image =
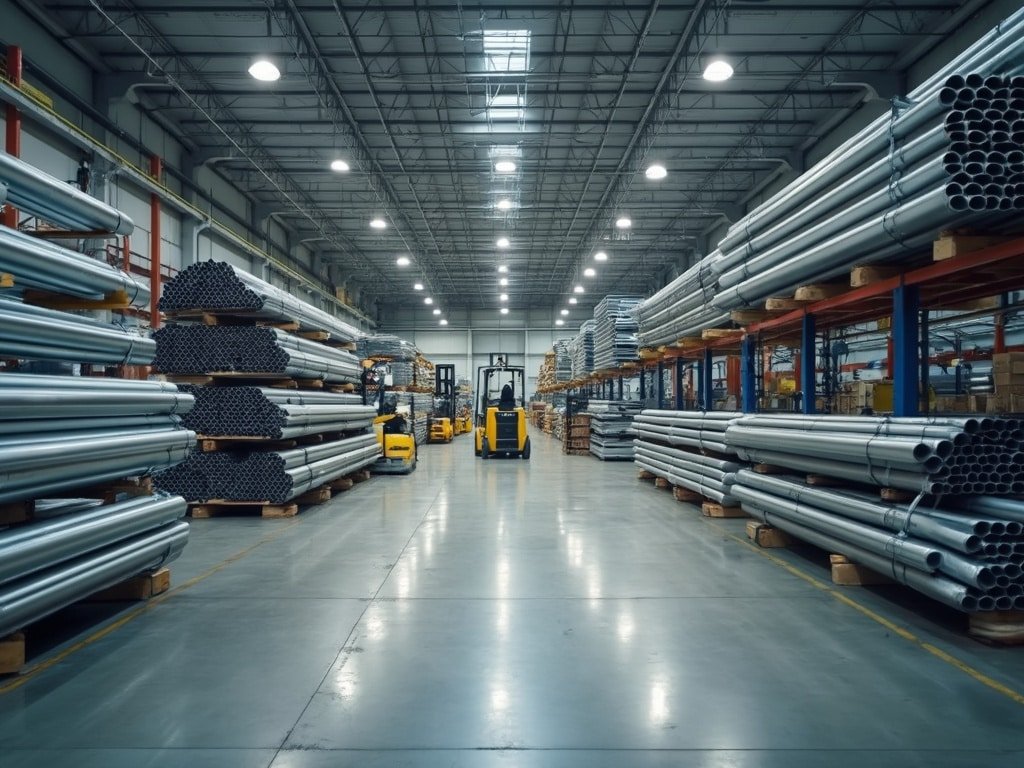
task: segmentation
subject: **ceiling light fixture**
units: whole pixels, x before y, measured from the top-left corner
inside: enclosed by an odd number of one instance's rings
[[[652,164],[646,169],[645,174],[646,178],[650,180],[659,180],[664,179],[667,175],[667,170],[663,165],[657,164]]]
[[[728,80],[733,76],[734,70],[732,66],[724,60],[720,59],[714,59],[708,63],[703,73],[703,79],[713,82],[722,82]]]
[[[560,314],[564,316],[566,316],[569,314],[569,310],[566,308],[564,308],[560,310]]]
[[[500,237],[496,242],[497,248],[508,248],[510,245],[510,240],[506,237]]]
[[[421,283],[415,283],[413,287],[415,291],[420,291],[424,290],[424,285]]]
[[[382,218],[378,217],[370,220],[370,227],[376,229],[381,230],[387,228],[387,222]]]
[[[500,314],[504,315],[508,315],[509,311],[508,307],[501,307],[500,310]]]
[[[571,297],[567,300],[569,304],[574,305],[578,304],[578,299],[575,297]]]
[[[504,302],[508,301],[508,294],[503,293],[499,295],[499,301]]]
[[[603,262],[608,260],[608,256],[606,252],[600,251],[594,254],[594,260],[596,261]]]
[[[583,273],[585,277],[596,277],[596,270],[589,268],[584,269]]]
[[[411,261],[409,257],[405,256],[401,256],[396,259],[397,266],[402,267],[406,267],[410,265]]]
[[[433,312],[433,315],[437,316],[441,315],[442,312],[440,308],[434,308],[432,312]]]
[[[503,277],[499,279],[499,285],[503,287],[508,286],[509,282],[508,278]]]
[[[585,291],[582,285],[576,285],[573,290],[574,290],[574,293],[579,294],[583,294]]]
[[[279,80],[281,76],[280,70],[269,58],[261,57],[254,60],[248,68],[248,72],[254,79],[264,82],[273,82]]]
[[[333,159],[330,164],[330,169],[335,172],[343,173],[349,171],[350,167],[349,163],[342,159]]]
[[[513,205],[512,201],[506,198],[503,198],[497,201],[496,206],[498,210],[506,211],[512,209]]]
[[[511,173],[515,171],[517,167],[515,162],[508,160],[499,160],[494,165],[495,171],[501,173]]]
[[[508,267],[505,265],[499,265],[496,270],[500,273],[508,273]]]
[[[563,326],[565,321],[563,319],[559,318],[555,320],[555,324],[558,326]]]
[[[443,326],[447,326],[448,324],[448,320],[444,318],[443,318],[439,320],[439,325]]]
[[[631,219],[627,216],[621,216],[615,221],[615,226],[620,229],[626,229],[631,227],[632,223]]]
[[[432,297],[425,297],[424,302],[424,304],[428,305],[432,305],[433,301]]]

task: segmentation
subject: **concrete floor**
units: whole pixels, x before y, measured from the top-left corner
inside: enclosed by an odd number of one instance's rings
[[[1024,765],[1024,701],[992,686],[1024,692],[1024,649],[991,649],[964,638],[958,617],[897,589],[846,588],[861,609],[835,598],[819,554],[772,551],[776,562],[742,543],[743,521],[708,521],[667,493],[637,480],[632,464],[563,456],[552,439],[535,434],[533,461],[475,460],[469,437],[422,449],[420,468],[411,478],[377,478],[288,522],[238,518],[195,521],[187,553],[171,567],[179,591],[81,647],[75,645],[136,608],[83,619],[80,610],[64,613],[61,624],[92,623],[37,658],[72,651],[19,686],[0,680],[0,765],[61,767],[320,768],[343,766],[585,766],[786,767]],[[785,562],[823,583],[815,584],[786,569]]]

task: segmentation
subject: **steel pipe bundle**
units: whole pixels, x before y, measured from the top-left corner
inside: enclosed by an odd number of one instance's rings
[[[733,492],[746,510],[754,516],[806,540],[846,556],[959,609],[967,611],[1024,608],[1024,524],[998,516],[945,510],[922,506],[885,505],[869,494],[806,486],[798,479],[762,475],[748,470],[738,471]]]
[[[967,221],[993,219],[1024,208],[1024,190],[1019,183],[1024,161],[1017,139],[1024,140],[1024,124],[1013,104],[1024,95],[1016,79],[1024,56],[1024,13],[1019,11],[909,95],[910,107],[877,119],[765,203],[732,225],[715,250],[640,306],[640,340],[646,347],[670,342],[727,321],[729,311],[807,283],[842,275],[854,265],[901,257],[932,242],[937,231]]]
[[[397,336],[390,334],[369,334],[361,337],[357,344],[357,352],[360,358],[385,357],[393,360],[414,361],[420,353],[415,345]]]
[[[738,503],[732,494],[735,474],[741,466],[735,462],[711,457],[671,447],[642,439],[634,440],[634,461],[636,465],[675,485],[684,487],[726,506],[734,506]]]
[[[407,414],[411,420],[416,443],[423,444],[427,441],[429,415],[433,406],[433,396],[428,394],[405,392],[395,392],[388,395],[395,398],[399,412]]]
[[[248,317],[299,323],[302,329],[329,332],[333,341],[354,342],[362,335],[358,329],[279,288],[225,262],[207,261],[190,265],[165,284],[160,303],[160,310],[170,313],[202,310],[244,315]]]
[[[114,379],[5,373],[0,375],[0,433],[32,431],[37,427],[11,428],[10,424],[35,424],[40,421],[60,421],[67,430],[80,429],[79,420],[95,421],[105,419],[113,426],[121,425],[123,417],[163,417],[165,425],[171,423],[167,417],[189,413],[195,402],[192,395],[178,390],[173,384],[163,382],[127,381]],[[41,431],[51,431],[47,426]]]
[[[620,363],[634,361],[638,355],[638,342],[637,338],[638,326],[635,311],[644,299],[640,296],[607,295],[595,306],[593,339],[594,349],[594,370],[603,370],[617,367]]]
[[[251,326],[170,325],[155,332],[157,368],[167,374],[204,374],[222,372],[260,373],[291,376],[296,378],[346,382],[358,382],[361,370],[358,359],[350,352],[294,336],[275,328]]]
[[[17,301],[0,299],[0,358],[35,360],[46,360],[107,365],[143,365],[153,362],[157,346],[152,340],[141,335],[139,329],[98,321],[75,315],[23,304]]]
[[[414,361],[396,360],[389,363],[392,377],[392,386],[410,386],[414,384],[416,379],[415,374],[415,365]]]
[[[148,306],[150,299],[149,288],[114,266],[80,253],[6,227],[0,227],[0,272],[13,274],[15,289],[34,289],[90,299],[101,299],[122,291],[130,303],[139,306]]]
[[[124,581],[145,571],[158,568],[176,559],[188,541],[189,525],[183,521],[178,521],[124,540],[10,583],[0,588],[0,636],[19,629],[93,593]]]
[[[744,414],[733,412],[670,411],[666,410],[647,409],[634,418],[634,428],[638,436],[645,441],[659,442],[675,446],[732,454],[736,451],[725,442],[726,430],[731,422]]]
[[[570,348],[571,340],[567,339],[558,339],[553,344],[553,348],[555,355],[555,366],[554,373],[556,382],[563,382],[570,381],[573,376],[572,358]]]
[[[41,171],[10,154],[0,151],[0,184],[7,186],[6,197],[7,202],[19,209],[73,230],[84,231],[100,231],[123,235],[131,234],[134,228],[132,220],[125,214],[83,192],[76,187]]]
[[[581,324],[579,333],[570,342],[571,368],[571,380],[584,378],[594,370],[594,337],[595,321],[591,319]]]
[[[185,427],[205,436],[247,436],[285,439],[325,432],[359,431],[370,426],[376,414],[376,408],[363,405],[359,395],[242,386],[238,387],[186,387],[195,396],[195,407],[181,421]]]
[[[777,415],[749,415],[732,421],[725,434],[725,443],[743,459],[880,486],[886,486],[932,494],[999,493],[1024,493],[1024,452],[1020,451],[1024,434],[1018,420],[965,418],[901,419],[896,418]]]
[[[244,453],[226,451],[195,454],[184,463],[158,475],[154,479],[159,488],[183,496],[194,503],[216,499],[273,503],[284,503],[312,489],[354,472],[376,461],[381,452],[375,434],[369,433],[317,445],[281,451]]]

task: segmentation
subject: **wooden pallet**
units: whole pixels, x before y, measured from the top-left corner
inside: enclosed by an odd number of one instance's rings
[[[131,497],[153,496],[154,486],[152,476],[145,476],[124,478],[120,480],[80,489],[75,489],[73,493],[76,498],[94,498],[103,500],[107,504],[114,503],[121,494]]]
[[[1024,612],[1018,611],[990,611],[970,614],[968,624],[968,635],[986,643],[994,645],[1014,646],[1024,644]]]
[[[1013,237],[1003,236],[997,236],[978,234],[963,230],[952,230],[941,233],[939,238],[933,242],[933,261],[943,261],[1009,241]]]
[[[653,480],[657,477],[652,473],[645,469],[639,469],[637,477],[641,480]]]
[[[171,584],[171,570],[164,567],[151,572],[140,574],[84,598],[81,602],[118,602],[147,600],[169,591]],[[0,675],[19,674],[23,669],[27,660],[26,647],[26,633],[33,630],[29,627],[0,639]]]
[[[239,448],[270,451],[285,450],[296,447],[298,443],[295,439],[280,440],[258,436],[241,436],[237,435],[221,436],[209,436],[201,435],[196,438],[199,452],[214,452]]]
[[[799,286],[794,293],[794,299],[799,302],[815,302],[820,301],[841,295],[849,290],[849,286],[841,283],[823,283]]]
[[[859,586],[886,585],[895,583],[891,578],[858,564],[852,563],[846,556],[839,554],[830,554],[831,578],[834,584],[842,586]]]
[[[585,456],[590,455],[589,448],[585,449],[574,449],[563,449],[563,454],[573,456]]]
[[[701,506],[702,515],[706,517],[715,518],[743,518],[748,516],[742,507],[734,506],[726,506],[716,502],[705,500]]]
[[[851,288],[864,287],[894,277],[899,274],[899,268],[890,266],[869,265],[871,266],[855,266],[851,271],[849,284]]]
[[[261,501],[248,501],[213,500],[203,503],[189,505],[189,515],[195,519],[202,519],[226,516],[243,516],[257,514],[266,519],[276,519],[293,517],[298,514],[298,505],[295,501],[282,504],[273,504]]]
[[[269,327],[291,332],[298,332],[302,325],[296,320],[290,320],[275,321],[252,315],[248,310],[235,308],[217,309],[196,309],[189,309],[177,310],[164,314],[170,320],[182,320],[195,321],[207,326],[238,325]]]
[[[784,531],[762,522],[752,520],[746,523],[746,535],[753,543],[762,548],[786,548],[792,545],[793,541],[792,537]]]

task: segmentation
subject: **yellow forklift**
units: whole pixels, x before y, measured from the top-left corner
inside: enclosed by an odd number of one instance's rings
[[[370,468],[372,472],[379,474],[409,474],[416,469],[418,459],[415,437],[412,427],[412,419],[398,412],[396,394],[386,392],[391,375],[390,365],[384,360],[365,360],[361,379],[364,404],[377,406],[377,414],[373,423],[373,428],[382,449],[382,455]]]
[[[451,442],[455,434],[455,366],[451,364],[440,364],[435,366],[435,389],[433,397],[433,410],[428,423],[428,442],[432,443]]]
[[[509,366],[504,356],[492,355],[492,365],[478,368],[476,396],[476,427],[474,435],[474,454],[485,460],[495,456],[516,457],[526,460],[530,458],[531,448],[527,430],[525,403],[525,369],[519,366]]]

